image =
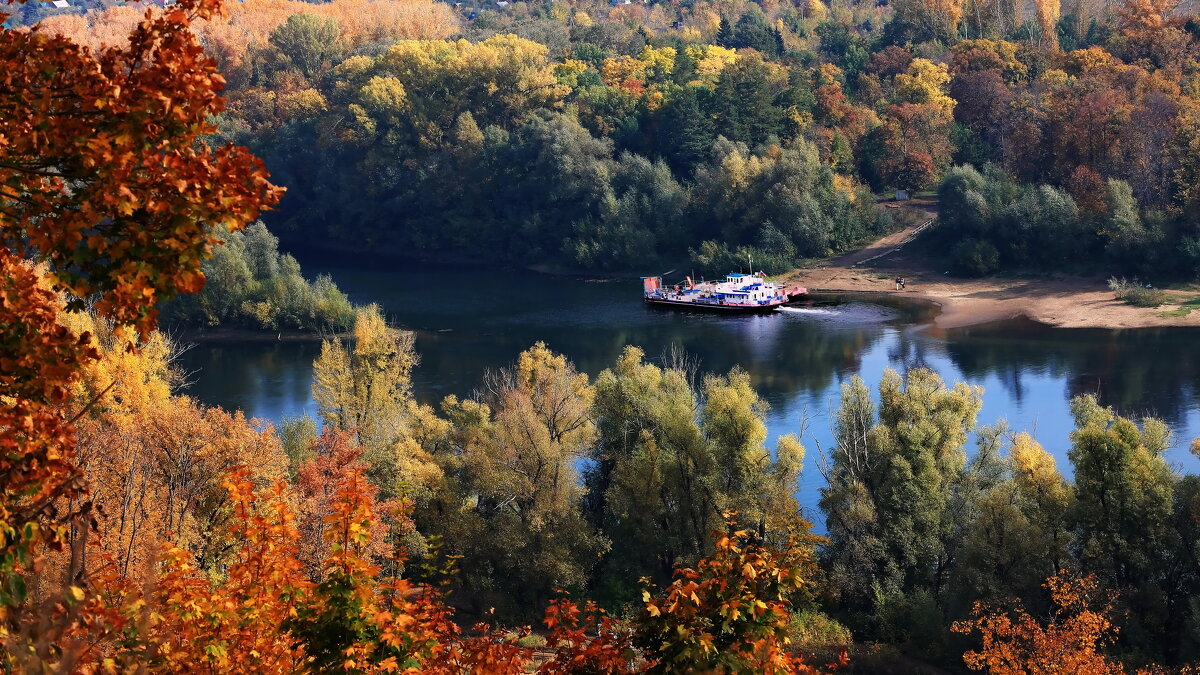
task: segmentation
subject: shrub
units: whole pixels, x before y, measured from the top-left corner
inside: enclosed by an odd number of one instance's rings
[[[999,258],[999,252],[993,244],[987,241],[973,238],[968,238],[959,243],[954,249],[952,255],[953,264],[957,272],[969,276],[984,276],[998,270]]]
[[[1136,278],[1130,281],[1123,278],[1112,277],[1108,281],[1108,285],[1118,299],[1122,300],[1129,304],[1140,307],[1157,307],[1167,302],[1167,294],[1163,290],[1153,288],[1147,285],[1142,285]]]
[[[770,275],[783,273],[795,268],[795,260],[778,253],[754,247],[742,247],[732,250],[726,245],[711,240],[703,242],[699,250],[691,249],[691,262],[695,269],[705,274],[722,276],[731,272],[742,271],[751,261],[756,271],[762,271]]]
[[[789,629],[789,636],[792,644],[798,649],[805,652],[809,652],[832,646],[843,647],[849,647],[853,640],[851,631],[839,622],[818,611],[805,610],[793,614]]]

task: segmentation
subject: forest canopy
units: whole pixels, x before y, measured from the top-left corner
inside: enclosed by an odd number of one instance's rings
[[[227,75],[228,108],[218,119],[219,138],[243,143],[265,158],[288,195],[265,222],[288,243],[335,242],[342,246],[436,258],[596,270],[642,270],[689,257],[698,268],[718,273],[749,254],[772,273],[855,246],[894,227],[873,202],[890,189],[927,190],[954,179],[954,166],[973,166],[997,185],[977,193],[1001,205],[950,200],[937,241],[967,275],[1015,267],[1099,267],[1119,274],[1195,278],[1200,268],[1197,148],[1197,22],[1167,2],[1132,0],[1117,8],[1084,0],[1007,5],[975,0],[904,0],[886,8],[864,3],[699,2],[690,4],[569,2],[455,3],[342,0],[316,4],[247,0],[196,29]],[[92,44],[117,41],[138,11],[120,5],[99,11],[45,17],[39,27]],[[1054,247],[1081,233],[1085,246],[1066,255]]]
[[[204,405],[181,393],[170,340],[156,330],[163,306],[274,325],[332,316],[350,322],[344,297],[325,282],[306,283],[262,223],[296,239],[445,255],[614,269],[687,255],[719,266],[747,251],[779,268],[842,249],[891,226],[874,208],[873,190],[942,188],[942,240],[978,266],[1051,264],[1080,249],[1120,268],[1158,260],[1162,271],[1195,269],[1197,24],[1160,1],[1130,0],[1113,11],[1084,2],[1017,5],[899,0],[887,4],[497,4],[496,8],[348,0],[312,6],[251,0],[224,14],[218,0],[181,0],[141,16],[113,7],[77,16],[48,9],[23,3],[0,34],[0,125],[0,638],[6,672],[469,673],[805,673],[845,665],[851,640],[884,647],[858,653],[866,669],[884,648],[937,664],[1000,672],[1118,672],[1180,666],[1200,660],[1200,480],[1167,465],[1173,432],[1155,417],[1126,417],[1088,394],[1071,400],[1070,479],[1031,433],[980,423],[984,391],[919,368],[885,372],[876,392],[850,376],[833,411],[835,447],[818,449],[827,537],[815,537],[796,497],[806,449],[794,435],[768,441],[767,406],[742,370],[700,374],[683,358],[652,358],[632,345],[593,379],[541,342],[483,378],[475,395],[426,404],[412,395],[415,342],[371,305],[354,311],[351,335],[324,340],[313,370],[318,419],[291,420],[282,428]]]
[[[593,269],[637,269],[685,257],[715,272],[750,253],[773,272],[853,246],[892,226],[871,204],[884,189],[934,189],[956,165],[995,166],[1005,180],[1033,194],[1044,184],[1070,199],[1026,200],[1011,215],[947,212],[941,239],[962,272],[1064,263],[1049,252],[1029,253],[998,225],[963,228],[966,219],[1018,219],[1028,238],[1068,240],[1070,231],[1088,230],[1089,247],[1068,264],[1194,278],[1200,259],[1194,193],[1195,24],[1167,5],[1131,2],[1117,12],[1085,2],[1000,8],[973,2],[939,5],[907,0],[890,12],[852,3],[689,5],[516,2],[502,7],[341,0],[309,6],[248,0],[198,30],[228,74],[229,108],[218,121],[221,137],[246,144],[267,159],[280,183],[293,189],[267,223],[287,241],[327,241],[423,256]],[[131,8],[46,18],[41,26],[95,44],[135,19]]]

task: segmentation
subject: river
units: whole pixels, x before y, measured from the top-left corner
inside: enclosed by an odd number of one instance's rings
[[[1155,415],[1175,429],[1175,443],[1165,456],[1180,472],[1200,473],[1200,462],[1187,451],[1190,440],[1200,434],[1200,332],[1187,329],[1144,329],[1117,331],[1050,328],[1018,319],[938,333],[926,327],[933,310],[888,296],[828,298],[768,315],[723,316],[644,308],[638,281],[553,277],[524,272],[448,268],[434,265],[325,264],[302,258],[306,274],[329,273],[355,304],[378,303],[396,325],[414,331],[421,361],[414,374],[414,392],[421,401],[435,403],[447,394],[469,395],[487,369],[511,365],[519,352],[540,340],[569,357],[579,369],[593,376],[608,367],[626,344],[637,345],[656,360],[676,346],[698,360],[702,371],[724,372],[737,365],[749,372],[760,394],[771,406],[767,419],[771,437],[803,431],[808,454],[799,499],[822,530],[816,506],[823,481],[815,466],[817,446],[831,447],[830,412],[836,406],[840,385],[857,372],[874,390],[885,368],[931,367],[949,383],[965,381],[985,388],[981,425],[1005,419],[1013,429],[1030,431],[1056,458],[1059,468],[1069,475],[1070,396],[1090,392],[1125,415]],[[309,391],[312,365],[321,345],[314,341],[244,340],[197,343],[180,358],[191,382],[185,392],[204,402],[272,421],[314,410]]]

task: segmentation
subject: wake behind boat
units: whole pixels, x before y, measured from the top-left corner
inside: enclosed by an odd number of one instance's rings
[[[774,311],[794,297],[807,293],[806,288],[800,287],[785,290],[776,283],[767,281],[760,271],[752,274],[730,273],[723,281],[695,282],[688,276],[682,284],[671,286],[663,286],[661,277],[643,277],[644,291],[644,300],[648,305],[677,308],[739,313]]]

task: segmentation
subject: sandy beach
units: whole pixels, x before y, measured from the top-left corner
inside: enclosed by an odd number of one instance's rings
[[[904,242],[913,234],[914,226],[884,238],[865,248],[834,258],[824,266],[797,270],[782,277],[788,285],[799,284],[814,292],[879,292],[936,303],[942,308],[935,320],[935,327],[946,329],[979,324],[997,320],[1024,317],[1056,327],[1117,329],[1176,326],[1200,326],[1200,306],[1193,305],[1190,312],[1169,313],[1180,308],[1182,303],[1200,297],[1200,292],[1171,291],[1172,302],[1156,308],[1135,307],[1117,299],[1107,286],[1107,278],[1057,275],[963,279],[947,275],[939,262],[912,254]],[[906,281],[906,290],[896,291],[894,278],[902,275]]]

